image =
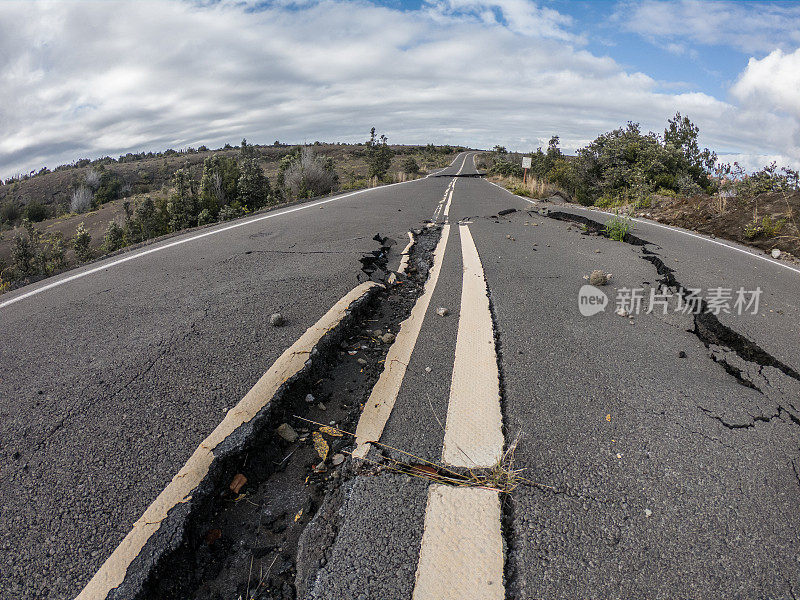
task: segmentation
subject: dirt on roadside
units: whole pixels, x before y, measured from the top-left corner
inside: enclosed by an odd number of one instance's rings
[[[777,248],[785,255],[781,258],[800,258],[800,233],[797,226],[800,221],[800,190],[787,193],[779,192],[764,193],[749,200],[711,196],[677,197],[654,196],[650,207],[635,210],[635,215],[661,222],[755,247],[768,253]]]

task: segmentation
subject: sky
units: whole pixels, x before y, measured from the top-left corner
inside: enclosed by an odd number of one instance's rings
[[[522,152],[545,146],[551,135],[559,135],[564,151],[574,151],[602,133],[634,120],[645,130],[660,132],[678,110],[700,127],[701,144],[715,150],[724,162],[738,161],[751,170],[775,160],[780,165],[800,166],[800,2],[701,2],[693,0],[598,1],[464,0],[275,0],[271,1],[179,0],[21,2],[5,0],[0,5],[0,178],[78,160],[132,152],[236,144],[245,136],[251,143],[334,141],[364,142],[373,126],[396,144],[455,144],[488,149],[497,144]]]

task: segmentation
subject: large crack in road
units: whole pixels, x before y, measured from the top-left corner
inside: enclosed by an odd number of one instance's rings
[[[383,367],[383,360],[401,321],[406,318],[424,286],[440,231],[436,226],[418,230],[405,275],[388,285],[388,258],[395,241],[377,234],[374,238],[380,248],[362,257],[360,279],[369,278],[387,285],[359,310],[352,322],[313,357],[314,368],[290,386],[249,441],[225,461],[214,477],[213,490],[174,533],[176,548],[163,557],[135,596],[120,588],[110,597],[215,599],[232,597],[293,599],[298,597],[298,547],[304,531],[319,509],[337,496],[342,485],[371,466],[355,468],[346,456],[354,440],[342,431],[353,431],[364,404]],[[299,579],[309,577],[309,564],[324,565],[324,547],[305,548]]]
[[[740,384],[756,391],[769,398],[776,406],[774,413],[768,417],[762,413],[751,415],[748,423],[734,423],[701,406],[697,406],[704,414],[718,421],[729,430],[753,428],[756,422],[770,422],[774,417],[785,421],[784,414],[794,425],[800,425],[800,413],[794,399],[798,397],[800,374],[795,369],[776,358],[753,341],[726,325],[712,312],[704,299],[690,298],[698,303],[698,308],[693,315],[693,328],[687,331],[697,337],[707,350],[709,358],[719,365]],[[643,259],[651,263],[659,276],[660,286],[680,295],[685,302],[689,302],[691,290],[676,279],[674,269],[667,266],[661,256],[651,249],[654,244],[628,232],[622,242],[641,247]],[[553,219],[581,224],[585,227],[587,233],[608,237],[603,224],[587,217],[566,212],[543,209],[534,213]],[[770,379],[764,373],[765,368],[773,369],[776,376]],[[733,364],[733,356],[738,357],[740,365]]]

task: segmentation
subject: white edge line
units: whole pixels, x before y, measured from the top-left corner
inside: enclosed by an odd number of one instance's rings
[[[190,237],[180,239],[140,251],[135,251],[121,258],[63,278],[22,294],[0,303],[0,309],[43,292],[73,281],[150,254],[164,250],[193,241],[265,220],[308,209],[363,193],[416,182],[421,180],[414,180],[405,182],[400,182],[377,187],[359,190],[331,198],[302,205],[284,210],[276,211],[221,227]]]
[[[745,249],[738,247],[675,227],[666,225],[649,220],[636,217],[630,217],[633,221],[641,223],[645,225],[650,225],[679,233],[714,244],[737,251],[753,258],[761,260],[773,265],[785,268],[796,273],[800,274],[800,270],[785,263],[779,262]],[[515,197],[532,204],[536,201],[515,194],[503,187],[493,182],[487,180],[487,182]],[[567,208],[573,208],[583,210],[588,212],[605,214],[614,217],[614,213],[585,207],[577,205],[571,205]]]

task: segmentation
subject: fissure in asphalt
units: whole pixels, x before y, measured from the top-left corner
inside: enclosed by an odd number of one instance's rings
[[[213,490],[174,533],[181,540],[176,549],[160,560],[136,598],[194,598],[212,600],[242,597],[249,599],[296,599],[297,554],[300,536],[326,498],[337,495],[343,483],[353,476],[348,450],[353,446],[353,437],[341,432],[354,431],[360,412],[383,367],[383,361],[392,339],[387,333],[395,334],[424,288],[440,232],[435,226],[418,231],[405,276],[379,292],[353,315],[354,319],[312,357],[313,368],[292,383],[280,399],[273,401],[269,415],[242,447],[215,470]],[[368,278],[386,283],[388,256],[394,241],[376,234],[378,249],[362,258],[359,279]]]
[[[800,382],[800,373],[773,356],[753,341],[721,322],[717,316],[708,310],[708,304],[701,298],[698,303],[698,309],[693,316],[693,328],[687,331],[696,336],[708,350],[708,356],[719,365],[741,385],[765,394],[770,385],[762,372],[765,367],[771,367],[795,381]],[[642,258],[652,264],[660,277],[659,282],[662,286],[682,295],[684,301],[689,302],[691,291],[675,278],[675,270],[667,266],[659,255],[648,247],[655,244],[628,233],[622,241],[642,248]],[[561,211],[551,211],[544,209],[536,214],[559,220],[578,223],[584,225],[587,233],[609,237],[603,224],[587,217]],[[800,425],[800,417],[796,412],[796,407],[790,404],[788,408],[778,402],[776,414],[769,418],[754,417],[750,427],[757,421],[769,421],[774,417],[783,418],[784,413],[795,425]],[[762,377],[756,383],[745,370],[733,365],[725,358],[728,353],[733,353],[746,363],[754,366],[754,371]],[[729,429],[740,429],[749,427],[732,426],[720,418],[710,415]]]

